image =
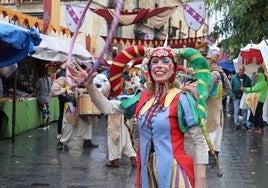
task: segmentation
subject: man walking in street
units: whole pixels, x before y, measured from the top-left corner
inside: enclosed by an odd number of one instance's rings
[[[230,97],[233,101],[234,111],[234,121],[235,129],[238,130],[241,128],[240,121],[239,122],[240,107],[240,103],[243,93],[242,88],[247,87],[251,87],[251,81],[249,77],[245,73],[245,67],[244,65],[240,65],[238,69],[238,73],[232,76],[231,81],[230,80],[232,89],[230,93]],[[247,126],[247,109],[241,109],[242,117],[243,117],[242,122],[242,127],[246,129],[248,129]]]

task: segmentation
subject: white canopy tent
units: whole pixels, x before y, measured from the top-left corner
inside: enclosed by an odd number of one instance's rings
[[[46,35],[42,34],[41,35],[42,40],[40,44],[40,45],[35,47],[35,54],[32,55],[32,57],[48,61],[59,62],[63,62],[67,61],[69,51],[70,47],[71,41],[66,40]],[[71,62],[75,62],[87,64],[91,62],[94,62],[94,58],[92,56],[82,45],[75,43],[73,47],[71,59]]]
[[[265,69],[265,72],[268,77],[267,71],[268,65],[268,40],[263,40],[258,44],[254,44],[252,43],[247,45],[243,48],[241,48],[239,56],[234,60],[233,60],[235,67],[237,73],[239,65],[241,65],[245,63],[245,62],[242,56],[241,57],[241,52],[248,53],[250,53],[252,54],[252,62],[251,62],[245,66],[245,73],[249,76],[251,76],[253,72],[257,72],[258,67],[261,66]],[[268,90],[267,93],[266,99],[263,106],[263,120],[268,123]],[[261,55],[263,60],[262,64],[258,64],[255,55],[257,51],[259,51]],[[252,49],[255,50],[255,53],[251,53]]]
[[[267,69],[268,67],[268,40],[264,40],[262,41],[258,44],[258,48],[260,49],[262,56],[264,60],[264,62],[266,66]]]
[[[260,44],[255,44],[251,43],[246,45],[245,47],[240,49],[240,53],[238,57],[234,60],[233,60],[235,67],[237,73],[238,67],[238,66],[246,63],[246,74],[247,74],[251,75],[252,73],[257,71],[258,66],[262,66],[267,72],[268,64],[268,40],[264,40],[259,43]],[[263,58],[263,62],[264,63],[260,64],[257,62],[257,52],[258,50],[260,55],[261,53],[262,60]],[[247,59],[244,59],[241,54],[243,53],[244,54],[248,54],[247,56],[251,58],[252,58],[250,62],[246,62],[250,60]],[[254,51],[254,52],[251,51],[255,50]]]

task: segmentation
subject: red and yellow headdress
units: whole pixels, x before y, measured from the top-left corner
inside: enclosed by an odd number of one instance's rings
[[[148,73],[152,79],[150,71],[151,58],[156,57],[160,58],[160,59],[164,57],[168,57],[171,58],[174,64],[174,73],[169,80],[171,82],[173,82],[175,80],[176,76],[177,66],[177,62],[173,53],[173,50],[171,48],[165,47],[159,47],[155,48],[151,50],[149,50],[150,52],[148,53],[150,53],[148,57],[147,56],[148,60],[148,66],[147,64],[148,69]]]

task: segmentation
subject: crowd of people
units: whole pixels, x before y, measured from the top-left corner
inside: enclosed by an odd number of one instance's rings
[[[227,106],[234,109],[233,116],[233,125],[235,130],[245,129],[253,133],[263,134],[265,123],[262,118],[264,105],[268,88],[265,70],[260,66],[257,71],[251,78],[245,74],[245,65],[239,65],[237,73],[230,76],[217,64],[220,60],[218,54],[209,54],[205,57],[198,51],[190,48],[174,50],[168,47],[149,48],[144,55],[143,68],[138,70],[131,68],[126,60],[123,70],[119,71],[121,82],[121,93],[117,96],[111,96],[112,90],[109,79],[109,70],[104,71],[99,69],[86,80],[88,72],[93,66],[94,61],[87,65],[75,63],[71,66],[64,63],[55,74],[54,80],[48,79],[44,72],[35,84],[38,94],[38,103],[43,114],[43,121],[42,128],[47,127],[49,123],[49,100],[51,96],[58,97],[59,101],[59,115],[57,127],[58,150],[65,150],[75,138],[83,139],[83,148],[95,148],[99,146],[93,143],[91,114],[82,115],[78,114],[78,99],[82,96],[89,98],[92,104],[100,112],[96,115],[105,116],[107,124],[107,137],[108,159],[104,166],[111,168],[119,168],[122,155],[129,157],[131,166],[137,167],[137,187],[175,187],[182,184],[188,187],[206,187],[206,165],[219,166],[219,156],[222,138],[224,121]],[[189,134],[195,147],[195,156],[189,156],[184,147],[184,133]],[[258,97],[256,106],[253,110],[248,104],[243,106],[250,100],[245,98],[248,93],[257,93]],[[178,57],[186,59],[191,67],[186,68],[178,65]],[[68,82],[70,78],[75,84],[85,81],[83,85],[71,87]],[[135,135],[139,141],[136,147],[134,143]],[[208,136],[204,132],[202,125],[205,125]],[[143,47],[137,46],[140,55]],[[45,94],[46,101],[44,101],[40,93]],[[138,135],[134,134],[137,126]],[[68,68],[69,75],[65,75]]]

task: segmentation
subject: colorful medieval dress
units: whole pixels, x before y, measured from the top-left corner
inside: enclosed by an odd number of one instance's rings
[[[186,154],[184,147],[184,133],[188,131],[196,148],[195,147],[196,164],[208,164],[207,146],[206,142],[201,132],[201,129],[197,126],[198,122],[196,108],[192,97],[184,92],[176,88],[171,89],[168,94],[161,99],[155,100],[151,94],[145,90],[129,99],[121,101],[115,100],[109,100],[104,97],[99,95],[94,87],[90,87],[92,100],[101,112],[105,114],[110,114],[123,113],[127,116],[131,114],[136,110],[136,115],[139,132],[137,181],[137,187],[148,188],[148,187],[153,188],[158,187],[162,188],[179,187],[194,187],[194,161],[192,157]]]
[[[185,103],[191,104],[188,97],[178,89],[174,88],[165,96],[157,102],[154,99],[150,94],[144,91],[136,109],[137,114],[137,123],[139,127],[139,156],[140,158],[139,163],[140,170],[137,177],[137,183],[141,185],[141,187],[194,187],[194,162],[192,157],[186,154],[184,147],[184,133],[181,129],[185,131],[185,127],[179,128],[179,123],[186,124],[191,127],[197,124],[193,110],[189,107],[192,105],[185,105]],[[199,134],[199,138],[195,136],[194,140],[203,143],[204,149],[200,148],[199,153],[206,152],[205,148],[206,144],[201,134]],[[178,106],[182,108],[178,113]]]

